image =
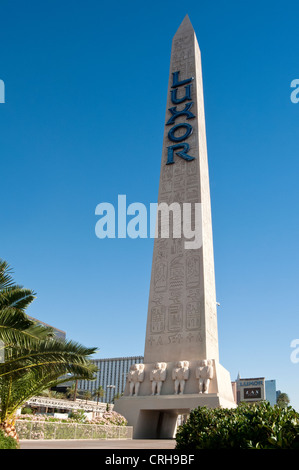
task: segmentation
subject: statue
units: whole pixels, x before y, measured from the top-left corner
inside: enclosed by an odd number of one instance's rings
[[[167,364],[163,362],[161,363],[156,363],[155,365],[155,369],[152,370],[150,374],[150,380],[152,383],[152,395],[156,395],[154,394],[160,395],[161,391],[162,385],[166,378],[166,370]]]
[[[130,396],[137,396],[139,391],[140,384],[144,379],[144,364],[140,363],[142,364],[133,364],[130,368],[129,375],[128,373],[128,378],[130,389]]]
[[[189,375],[189,362],[187,361],[178,361],[176,365],[172,372],[172,378],[174,381],[175,394],[182,394],[184,393],[185,383],[187,379],[188,381]]]
[[[199,379],[199,393],[208,393],[210,382],[210,381],[213,377],[213,368],[212,361],[210,360],[203,360],[199,362],[199,367],[197,367],[196,372],[196,378]]]

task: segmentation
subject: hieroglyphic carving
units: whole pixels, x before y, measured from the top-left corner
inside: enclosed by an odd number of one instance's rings
[[[167,286],[167,263],[164,261],[160,261],[156,264],[154,274],[154,290],[157,292],[162,292],[166,290]]]
[[[179,290],[175,289],[175,290],[170,291],[170,296],[169,300],[173,303],[168,307],[168,329],[170,332],[177,331],[181,331],[183,326],[183,305],[181,299],[181,293]]]
[[[196,337],[196,342],[202,342],[203,340],[203,338],[200,332],[199,332]]]
[[[167,260],[168,250],[168,246],[167,239],[163,239],[161,238],[156,240],[155,251],[155,258],[157,261],[162,260],[168,261]]]
[[[163,341],[162,336],[150,336],[148,339],[148,343],[151,347],[157,345],[163,345]]]
[[[200,289],[192,288],[188,290],[187,293],[188,298],[192,300],[192,301],[196,301],[199,300],[200,294]]]
[[[154,337],[150,336],[147,340],[148,343],[151,348],[155,343],[155,341]]]
[[[161,305],[162,298],[163,297],[159,296],[153,299],[152,303],[154,304],[151,308],[151,333],[155,334],[163,332],[165,328],[165,319],[166,309],[165,305]]]
[[[169,335],[168,338],[168,344],[179,344],[183,342],[184,340],[184,336],[182,334],[178,333],[179,334]]]
[[[191,334],[191,331],[185,338],[189,343],[194,342],[202,342],[202,336],[200,332],[198,332],[194,337],[194,334]]]
[[[190,332],[186,337],[186,340],[190,343],[193,341],[194,337]]]
[[[190,290],[188,293],[186,307],[186,329],[189,330],[195,330],[199,329],[200,325],[200,303],[198,299],[198,290],[193,289],[195,290]]]
[[[154,292],[163,292],[166,290],[167,286],[168,264],[167,260],[168,250],[167,239],[156,239],[155,246],[155,259],[154,282]]]
[[[182,256],[177,256],[171,261],[170,266],[170,281],[169,285],[170,289],[178,289],[183,287],[184,281],[184,265]]]
[[[199,300],[194,302],[192,301],[187,303],[186,308],[186,329],[189,330],[197,330],[200,326],[200,304]]]
[[[183,239],[175,238],[173,238],[171,244],[170,253],[172,254],[181,255],[183,252],[184,248]]]
[[[183,307],[182,303],[178,303],[180,304],[174,304],[169,306],[168,309],[168,329],[170,332],[175,331],[179,331],[182,329],[183,319]]]
[[[199,289],[190,289],[187,293],[186,316],[186,329],[189,330],[198,330],[201,326],[201,313],[200,309],[201,305],[199,299],[200,293]]]
[[[182,294],[180,290],[174,289],[175,290],[171,290],[170,293],[169,299],[172,304],[180,304],[181,302],[181,296]]]
[[[174,344],[183,344],[198,343],[203,341],[202,336],[200,332],[196,333],[196,334],[189,332],[187,335],[180,333],[171,334],[166,337],[166,336],[157,335],[148,337],[147,342],[150,347]]]
[[[186,287],[196,287],[199,285],[200,279],[200,260],[199,255],[192,255],[192,254],[186,258]]]

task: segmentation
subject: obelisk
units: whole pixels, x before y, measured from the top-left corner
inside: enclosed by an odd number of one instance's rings
[[[161,165],[158,203],[191,203],[201,203],[201,227],[202,247],[186,249],[184,237],[178,238],[169,238],[158,238],[155,241],[152,267],[144,362],[155,362],[162,358],[166,361],[187,359],[192,360],[211,358],[218,360],[218,342],[212,228],[205,124],[201,60],[201,56],[194,30],[187,15],[173,39],[170,68],[167,105],[164,131],[163,152]],[[186,157],[178,155],[182,150]]]
[[[201,54],[192,24],[186,15],[173,39],[172,46],[159,189],[158,206],[173,208],[168,213],[158,210],[157,229],[153,256],[144,355],[144,365],[138,365],[130,371],[124,395],[115,405],[115,410],[123,414],[134,427],[134,437],[143,438],[174,437],[178,414],[188,414],[190,410],[199,406],[218,407],[234,407],[230,374],[219,364],[218,339],[211,209],[201,62]],[[188,205],[190,209],[192,225],[198,235],[193,242],[184,232],[184,209]],[[200,208],[200,225],[197,217]],[[169,230],[165,237],[165,226]]]

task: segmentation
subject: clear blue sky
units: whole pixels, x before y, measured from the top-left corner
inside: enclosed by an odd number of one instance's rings
[[[0,5],[1,24],[0,37],[1,48],[0,77],[6,85],[6,103],[0,105],[1,210],[0,255],[13,267],[16,281],[36,291],[37,298],[28,313],[67,332],[68,338],[99,348],[98,357],[112,357],[143,354],[153,246],[153,239],[98,240],[95,235],[95,206],[101,202],[116,203],[118,194],[126,194],[128,203],[138,201],[147,205],[157,200],[171,43],[174,34],[187,12],[195,29],[202,54],[208,149],[210,173],[216,276],[220,349],[220,360],[235,379],[239,370],[242,377],[264,377],[277,380],[277,387],[289,394],[293,406],[299,409],[299,365],[290,361],[290,341],[299,337],[298,302],[299,256],[298,186],[299,104],[290,102],[291,81],[299,77],[298,42],[299,1],[187,1],[101,2],[97,0],[3,1]]]

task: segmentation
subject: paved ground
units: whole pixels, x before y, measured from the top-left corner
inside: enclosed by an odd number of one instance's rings
[[[175,449],[175,440],[140,440],[136,439],[130,440],[114,440],[107,440],[44,440],[46,441],[38,440],[21,441],[20,444],[21,449]]]

